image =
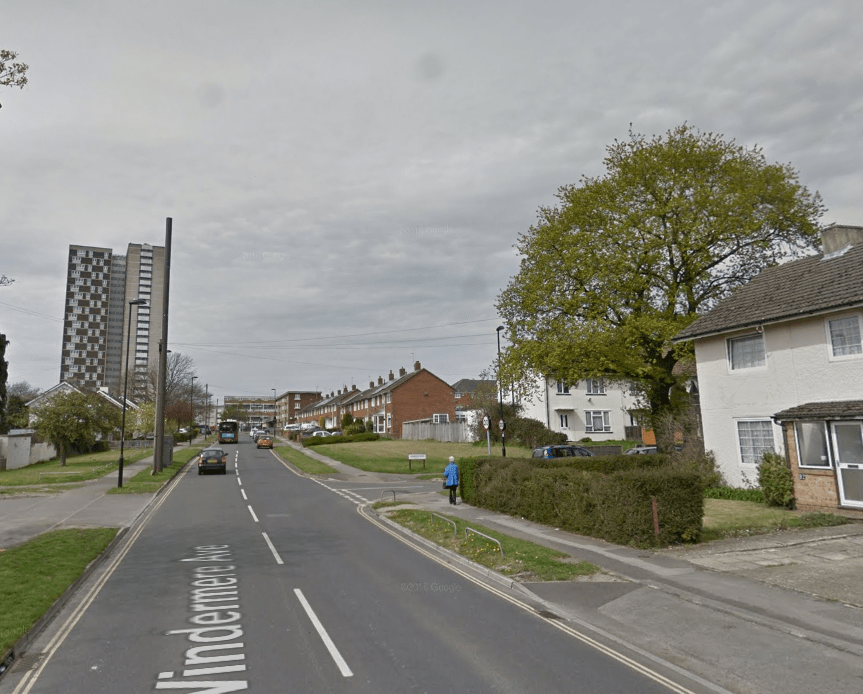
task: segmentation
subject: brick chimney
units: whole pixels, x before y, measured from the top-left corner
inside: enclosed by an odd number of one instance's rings
[[[399,376],[402,377],[406,375],[406,369],[403,367],[402,366],[399,370]]]
[[[388,375],[388,379],[389,381],[393,381],[394,379],[394,375],[392,370],[390,370]]]
[[[415,361],[414,366],[414,371],[418,371],[421,369],[421,365],[419,361]]]
[[[383,379],[380,375],[378,378],[378,385],[382,385],[383,383]]]
[[[370,381],[369,387],[372,388],[375,386],[374,381]]]
[[[351,390],[353,391],[351,392],[357,391],[358,389],[356,384],[352,384]]]

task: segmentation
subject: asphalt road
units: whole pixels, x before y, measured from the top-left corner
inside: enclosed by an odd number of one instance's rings
[[[236,691],[279,692],[572,692],[644,694],[670,691],[660,680],[584,643],[500,592],[489,589],[435,561],[370,522],[357,511],[364,498],[378,498],[380,491],[318,481],[294,474],[271,453],[245,439],[235,446],[223,446],[229,453],[229,473],[199,476],[193,467],[180,476],[171,490],[160,496],[147,521],[131,533],[126,546],[55,621],[25,676],[3,682],[0,692],[67,694],[167,691],[219,693]]]

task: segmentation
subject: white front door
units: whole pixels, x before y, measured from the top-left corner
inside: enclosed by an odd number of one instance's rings
[[[832,422],[831,427],[834,449],[836,456],[838,486],[842,506],[863,507],[863,423],[856,421],[851,422]]]

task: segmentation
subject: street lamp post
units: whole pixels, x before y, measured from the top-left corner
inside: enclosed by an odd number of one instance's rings
[[[129,300],[129,312],[127,324],[127,339],[125,365],[123,398],[122,409],[121,435],[120,454],[118,464],[118,488],[123,487],[124,453],[125,427],[125,421],[127,405],[128,366],[129,360],[131,325],[131,314],[132,306],[146,304],[148,300],[140,299]]]
[[[275,437],[277,428],[277,413],[276,406],[277,408],[276,397],[276,388],[270,388],[273,392],[274,404],[274,416],[273,420],[274,426],[273,436]]]
[[[504,330],[504,326],[499,326],[496,328],[497,338],[498,364],[498,379],[499,391],[500,413],[500,426],[502,445],[502,457],[506,457],[505,438],[505,429],[506,425],[504,416],[504,412],[502,398],[502,383],[500,375],[501,364],[500,357],[500,332]]]
[[[189,428],[189,445],[191,448],[193,436],[194,422],[194,408],[193,404],[194,386],[194,381],[199,377],[195,376],[191,376],[190,385],[190,402],[191,420]]]

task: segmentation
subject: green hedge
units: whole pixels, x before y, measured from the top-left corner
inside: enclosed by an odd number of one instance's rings
[[[736,488],[724,486],[720,487],[707,487],[704,492],[705,498],[729,500],[747,501],[761,503],[765,502],[764,494],[761,489],[753,488]]]
[[[380,435],[375,433],[363,433],[347,436],[315,437],[309,437],[301,440],[304,447],[311,447],[321,445],[362,441],[375,441],[380,439]]]
[[[673,469],[663,456],[610,456],[605,458],[529,459],[480,458],[460,460],[462,498],[473,505],[521,517],[547,525],[625,545],[658,546],[697,540],[701,532],[704,509],[704,480],[697,471]],[[654,531],[651,497],[656,497],[660,530],[658,537]]]

